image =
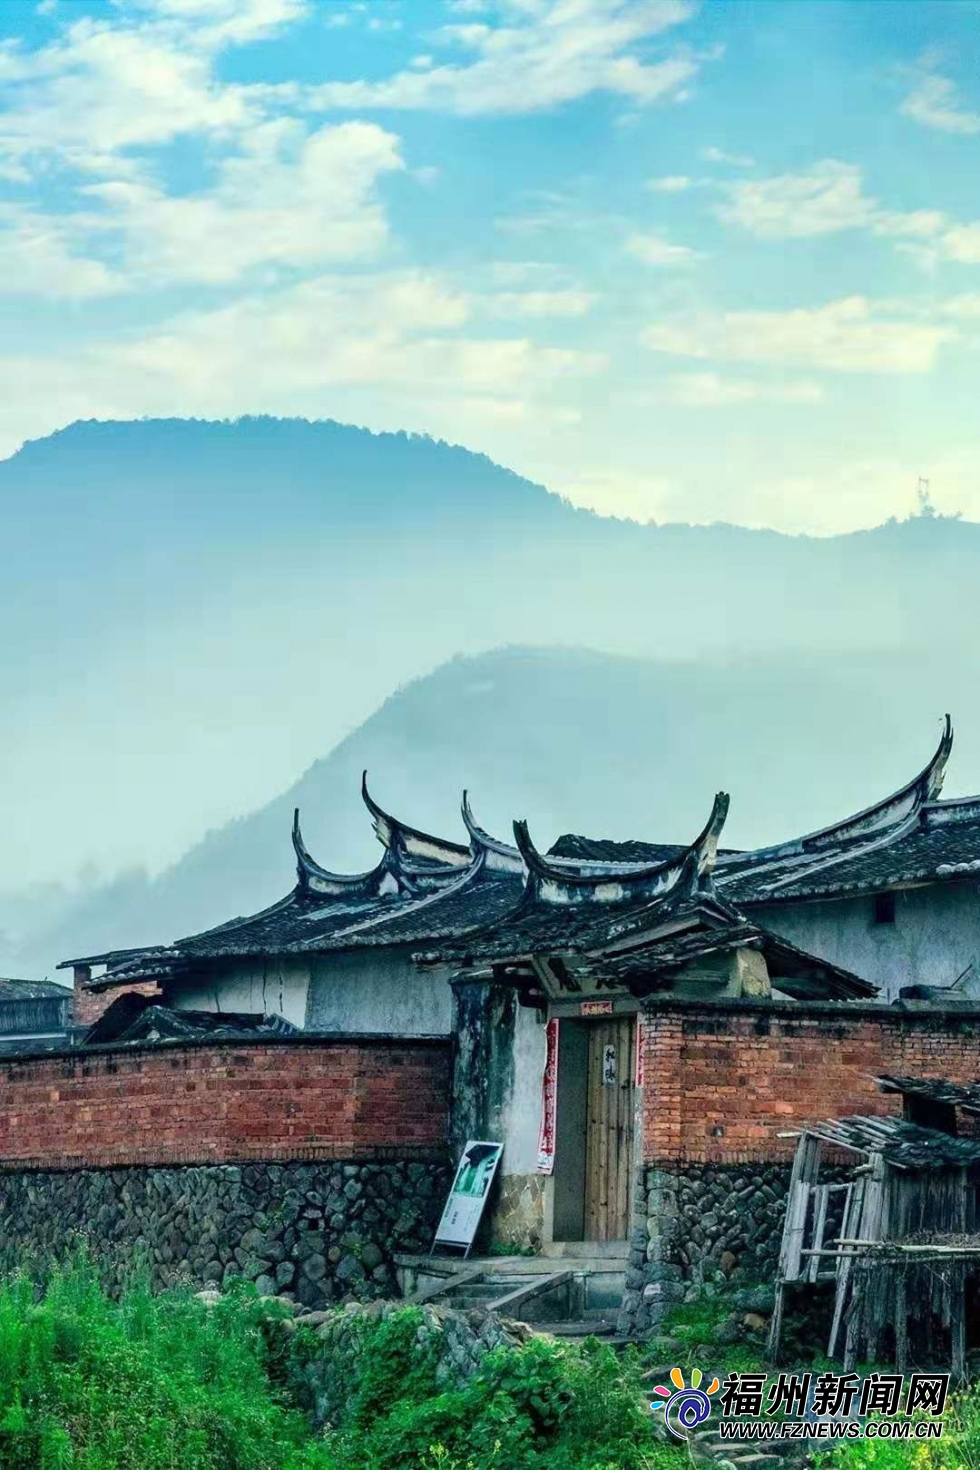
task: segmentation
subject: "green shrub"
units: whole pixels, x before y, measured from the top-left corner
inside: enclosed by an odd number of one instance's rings
[[[412,1307],[361,1323],[346,1372],[350,1380],[340,1423],[316,1436],[303,1399],[304,1373],[324,1343],[300,1325],[283,1331],[275,1319],[289,1313],[242,1283],[209,1307],[185,1289],[152,1295],[144,1282],[133,1282],[116,1301],[102,1289],[95,1265],[82,1258],[34,1277],[24,1270],[0,1281],[0,1467],[4,1470],[676,1470],[678,1455],[653,1441],[636,1356],[619,1357],[596,1341],[579,1348],[544,1337],[489,1353],[478,1372],[459,1387],[439,1390],[437,1344]]]
[[[665,1460],[657,1458],[635,1360],[621,1360],[608,1348],[594,1341],[581,1348],[538,1337],[519,1347],[500,1348],[488,1355],[477,1374],[458,1388],[436,1393],[433,1361],[415,1368],[408,1366],[418,1324],[408,1308],[371,1331],[358,1360],[360,1377],[350,1418],[327,1442],[347,1470],[437,1470],[589,1470],[647,1470]]]
[[[54,1268],[41,1287],[23,1273],[0,1281],[0,1465],[11,1470],[220,1470],[333,1470],[324,1446],[312,1443],[305,1418],[278,1400],[266,1370],[266,1349],[257,1300],[236,1293],[209,1309],[187,1292],[170,1292],[154,1298],[143,1285],[133,1285],[117,1303],[104,1294],[94,1267],[80,1259],[65,1268]]]

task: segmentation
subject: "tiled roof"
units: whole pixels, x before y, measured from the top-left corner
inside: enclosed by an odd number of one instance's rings
[[[955,1084],[943,1079],[919,1079],[888,1075],[883,1075],[876,1078],[883,1092],[896,1092],[906,1097],[918,1098],[959,1108],[971,1114],[980,1114],[980,1080],[967,1085]]]
[[[727,923],[704,925],[668,934],[624,955],[602,956],[594,967],[605,979],[627,984],[634,988],[648,978],[655,982],[659,976],[665,983],[680,970],[699,961],[745,948],[758,949],[764,955],[772,983],[781,991],[796,998],[825,999],[873,998],[878,988],[848,971],[798,949],[767,930],[745,919],[736,918]],[[659,987],[653,982],[650,991]]]
[[[825,853],[794,855],[778,861],[752,863],[752,857],[720,861],[715,876],[719,890],[736,905],[862,894],[915,883],[953,881],[980,874],[980,799],[966,802],[935,802],[923,807],[914,823],[881,840],[853,840]]]
[[[889,1164],[916,1171],[935,1171],[953,1167],[958,1168],[980,1163],[980,1142],[948,1135],[935,1129],[921,1127],[898,1118],[851,1116],[808,1124],[804,1131],[838,1147],[868,1155],[881,1154]]]
[[[9,978],[0,978],[0,1001],[36,999],[46,997],[64,998],[71,995],[70,987],[47,981],[37,981]]]
[[[663,862],[678,856],[683,850],[682,846],[674,844],[658,844],[639,840],[617,841],[592,838],[583,835],[568,833],[558,838],[548,851],[549,856],[582,861],[611,863],[652,863]]]

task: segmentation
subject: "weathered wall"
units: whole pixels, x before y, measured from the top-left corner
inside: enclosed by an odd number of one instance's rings
[[[3,1059],[0,1065],[0,1165],[18,1161],[40,1168],[56,1167],[328,1158],[351,1160],[442,1158],[445,1150],[449,1080],[449,1046],[441,1041],[303,1037],[231,1043],[185,1043],[129,1048],[104,1047],[21,1059]]]
[[[536,1171],[538,1133],[541,1113],[541,1092],[546,1053],[545,1029],[534,1010],[520,1006],[513,988],[462,983],[456,987],[455,1053],[453,1079],[452,1142],[455,1155],[468,1137],[503,1141],[505,1146],[488,1212],[486,1231],[495,1243],[521,1245],[540,1243],[543,1234],[545,1178]]]
[[[801,903],[793,902],[751,906],[752,916],[799,947],[850,970],[882,988],[883,999],[896,997],[901,986],[920,984],[948,986],[973,964],[974,972],[964,985],[968,993],[980,994],[980,889],[976,881],[938,883],[896,892],[895,924],[874,924],[874,896]]]
[[[515,1018],[513,1072],[503,1120],[505,1148],[501,1159],[499,1193],[493,1215],[494,1237],[503,1244],[540,1244],[546,1231],[544,1218],[546,1177],[536,1170],[541,1117],[543,1080],[546,1060],[546,1028],[534,1009],[518,1005]]]
[[[794,1137],[779,1137],[808,1120],[851,1113],[892,1114],[901,1110],[901,1098],[879,1092],[873,1076],[888,1073],[971,1082],[980,1076],[980,1017],[961,1012],[862,1005],[745,1002],[686,1003],[665,1001],[651,1004],[645,1015],[644,1162],[636,1188],[630,1264],[621,1320],[623,1330],[643,1330],[655,1324],[666,1306],[718,1274],[756,1279],[770,1275],[778,1250]]]
[[[185,1010],[237,1012],[280,1015],[300,1028],[305,1025],[310,984],[310,960],[287,957],[249,957],[223,963],[210,969],[206,978],[182,980],[168,991],[168,1003]],[[347,1030],[362,1031],[355,1018]]]
[[[452,993],[445,970],[421,970],[411,962],[412,946],[361,949],[313,959],[305,1023],[310,1030],[374,1032],[410,1036],[450,1034],[452,1019]]]
[[[183,1009],[277,1013],[299,1027],[320,1032],[418,1036],[449,1035],[451,1025],[452,997],[445,971],[420,971],[411,961],[411,946],[366,948],[301,959],[288,957],[232,960],[198,980],[183,980],[172,990],[171,1003]]]
[[[117,1286],[135,1265],[149,1265],[156,1286],[186,1279],[200,1285],[219,1285],[238,1275],[256,1282],[262,1293],[289,1293],[309,1307],[325,1307],[337,1301],[396,1295],[394,1252],[428,1250],[449,1181],[444,1164],[421,1162],[327,1162],[41,1172],[0,1170],[0,1266],[12,1266],[23,1251],[56,1257],[75,1247],[79,1234],[102,1260],[110,1283]]]
[[[94,1025],[117,998],[124,993],[133,993],[152,999],[160,1000],[161,994],[156,981],[151,981],[104,990],[90,990],[84,980],[76,979],[73,1000],[73,1025],[80,1030],[84,1030]]]

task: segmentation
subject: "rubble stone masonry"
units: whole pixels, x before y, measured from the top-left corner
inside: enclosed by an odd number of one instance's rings
[[[397,1295],[394,1253],[428,1250],[448,1186],[448,1169],[434,1161],[347,1163],[318,1161],[227,1165],[0,1173],[0,1267],[14,1267],[25,1250],[38,1258],[61,1257],[83,1240],[101,1264],[109,1286],[118,1287],[135,1267],[148,1271],[157,1287],[183,1282],[220,1287],[235,1276],[254,1281],[261,1294],[288,1294],[310,1308],[321,1309],[342,1301]]]
[[[158,1285],[183,1278],[204,1286],[244,1275],[266,1292],[288,1292],[312,1308],[395,1292],[394,1252],[428,1249],[448,1185],[446,1151],[450,1048],[445,1040],[304,1037],[95,1049],[2,1060],[0,1067],[0,1266],[11,1265],[25,1252],[58,1256],[82,1236],[115,1284],[137,1264],[148,1268]]]
[[[844,1003],[749,1001],[684,1002],[675,999],[653,1002],[644,1016],[643,1158],[635,1188],[630,1260],[620,1326],[638,1333],[654,1328],[668,1305],[729,1280],[755,1282],[770,1277],[778,1254],[794,1137],[787,1135],[807,1121],[856,1113],[883,1114],[901,1112],[901,1098],[880,1092],[874,1076],[885,1073],[968,1082],[980,1079],[980,1011]]]

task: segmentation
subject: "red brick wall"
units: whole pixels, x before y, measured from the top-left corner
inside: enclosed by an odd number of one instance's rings
[[[344,1039],[337,1040],[186,1044],[137,1049],[98,1048],[86,1053],[0,1062],[0,1163],[40,1168],[315,1158],[433,1158],[445,1148],[449,1081],[449,1043]]]
[[[777,1135],[806,1121],[858,1113],[877,1114],[901,1112],[901,1098],[879,1092],[873,1076],[884,1073],[970,1082],[980,1079],[980,1019],[953,1012],[910,1012],[869,1006],[736,1004],[655,1006],[645,1018],[644,1161],[655,1164],[677,1162],[715,1163],[790,1159],[796,1142]]]
[[[160,998],[161,992],[156,981],[150,981],[103,990],[91,990],[83,983],[76,980],[73,1001],[73,1020],[76,1027],[91,1027],[104,1013],[113,1002],[125,993],[133,993],[151,998]]]

